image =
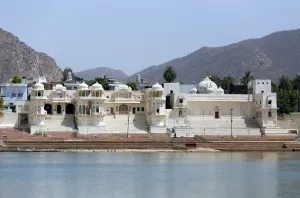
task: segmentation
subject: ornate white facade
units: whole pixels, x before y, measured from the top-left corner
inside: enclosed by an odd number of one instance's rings
[[[271,80],[253,80],[249,86],[253,93],[245,94],[224,94],[224,90],[207,77],[192,88],[189,93],[180,93],[180,83],[165,83],[163,87],[157,83],[150,88],[139,91],[134,91],[126,85],[122,84],[115,88],[115,90],[105,91],[101,85],[97,83],[89,87],[84,82],[78,85],[77,90],[67,90],[63,85],[57,85],[51,90],[45,90],[42,84],[36,84],[31,91],[31,95],[29,115],[29,123],[32,134],[41,131],[77,131],[84,134],[93,133],[134,133],[165,133],[170,130],[181,136],[193,136],[194,134],[205,135],[217,135],[224,134],[245,135],[249,134],[258,135],[262,133],[282,133],[286,132],[277,127],[277,108],[276,93],[271,93]]]

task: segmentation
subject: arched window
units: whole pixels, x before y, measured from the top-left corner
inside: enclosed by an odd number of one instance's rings
[[[82,107],[83,106],[79,105],[79,113],[82,114]]]
[[[82,110],[84,115],[85,113],[85,105],[83,105],[83,109]]]
[[[179,117],[183,116],[182,115],[182,110],[179,110]]]
[[[272,117],[272,114],[271,109],[268,113],[268,117]]]

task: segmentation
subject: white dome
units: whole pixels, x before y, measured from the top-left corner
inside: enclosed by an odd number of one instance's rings
[[[44,90],[44,85],[40,83],[37,83],[35,84],[33,89],[38,90]]]
[[[81,82],[83,83],[79,84],[79,88],[77,89],[83,90],[87,90],[88,89],[88,85],[86,84],[84,83],[86,82]]]
[[[224,91],[220,86],[217,91],[218,94],[224,94]]]
[[[55,87],[56,90],[65,90],[65,87],[63,85],[59,84],[58,83]]]
[[[197,89],[198,88],[194,87],[190,90],[190,94],[196,94],[197,93]]]
[[[163,91],[163,89],[161,85],[157,83],[156,83],[152,86],[151,91]]]
[[[215,93],[215,89],[211,87],[209,88],[208,88],[206,93],[208,94],[212,94]]]
[[[92,89],[95,90],[103,90],[103,86],[97,82],[96,83],[92,85]]]
[[[131,91],[131,87],[129,87],[125,84],[119,84],[121,85],[117,85],[115,88],[115,90],[126,90]]]
[[[199,93],[209,93],[207,92],[211,93],[212,91],[215,92],[216,92],[218,88],[216,84],[212,81],[210,80],[208,76],[206,76],[198,85],[198,89]]]

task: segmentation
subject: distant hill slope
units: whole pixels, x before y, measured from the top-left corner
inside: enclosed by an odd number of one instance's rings
[[[300,30],[291,30],[289,31],[283,31],[274,33],[258,39],[251,39],[226,46],[220,47],[204,47],[184,57],[175,59],[157,66],[150,67],[138,72],[142,78],[151,83],[160,82],[164,82],[162,77],[165,67],[169,65],[173,66],[177,72],[177,77],[176,81],[181,81],[185,83],[199,82],[206,74],[216,74],[222,76],[230,74],[236,77],[236,79],[240,79],[245,71],[250,69],[254,74],[255,78],[269,78],[276,81],[280,76],[284,74],[292,77],[296,74],[300,72]],[[133,74],[128,80],[134,80],[136,74]]]
[[[17,37],[10,33],[0,28],[0,83],[7,82],[10,78],[12,74],[18,73],[22,75],[22,76],[35,78],[39,76],[45,76],[47,79],[47,81],[60,81],[62,77],[62,70],[56,65],[55,60],[44,53],[37,52],[35,51],[24,43],[20,41]]]
[[[80,72],[76,72],[75,75],[86,80],[92,80],[96,78],[96,77],[100,77],[103,78],[105,74],[106,75],[110,77],[114,77],[116,80],[117,81],[126,81],[128,77],[123,71],[119,70],[112,69],[107,67],[100,67],[96,68],[82,71]]]

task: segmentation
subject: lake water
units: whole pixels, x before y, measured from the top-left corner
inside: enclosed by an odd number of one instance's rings
[[[300,153],[284,153],[255,153],[251,152],[245,153],[219,153],[0,153],[0,198],[32,198],[73,197],[85,198],[113,197],[120,198],[135,197],[139,198],[166,197],[174,198],[197,197],[212,198],[216,197],[241,198],[276,198],[300,198]]]

